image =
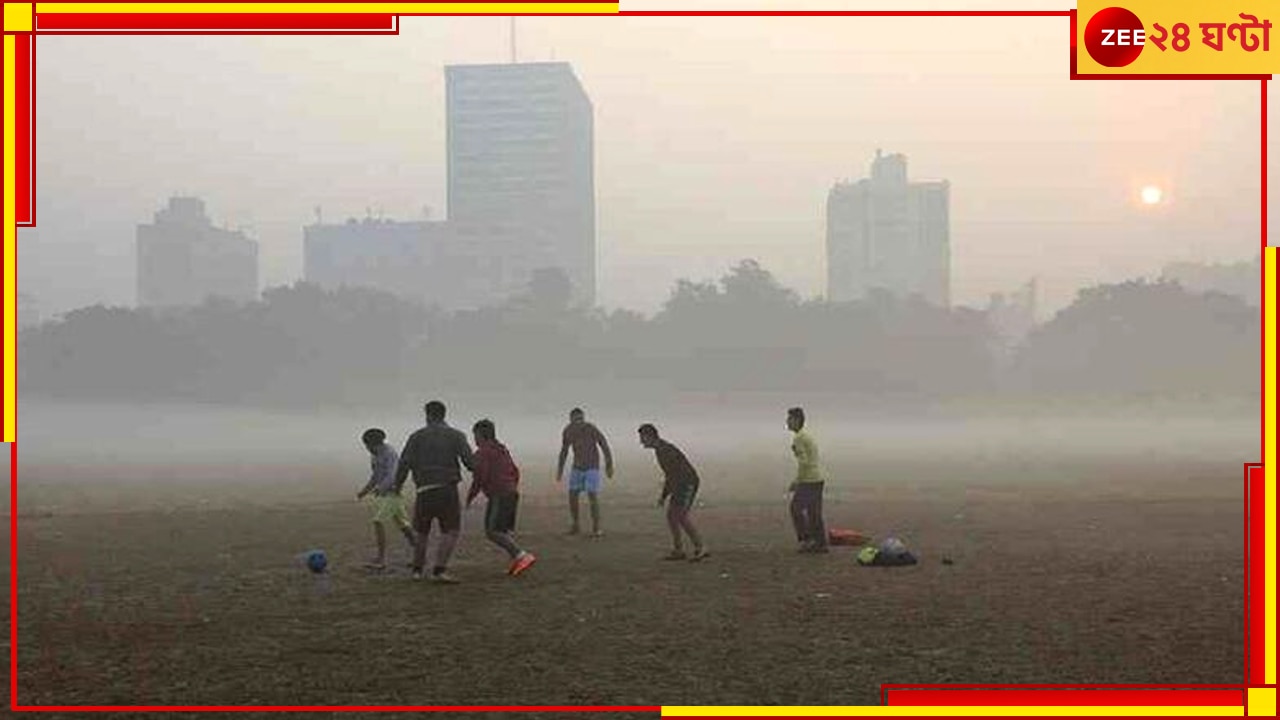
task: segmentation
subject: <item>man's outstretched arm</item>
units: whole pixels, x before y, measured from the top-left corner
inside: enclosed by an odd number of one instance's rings
[[[556,471],[555,480],[558,484],[563,479],[564,469],[570,447],[569,440],[566,438],[562,440],[562,446],[560,451]]]
[[[491,468],[485,457],[481,452],[474,455],[475,468],[473,472],[473,479],[466,498],[466,505],[469,507],[475,498],[480,492],[482,486],[487,487],[490,481]]]
[[[457,449],[458,458],[466,469],[474,474],[476,470],[476,463],[474,455],[465,434],[458,432],[458,438],[459,446]]]
[[[612,453],[607,439],[602,432],[597,429],[596,433],[597,437],[598,443],[603,453],[605,460],[605,471],[607,477],[612,478],[614,474],[614,465]]]
[[[371,473],[369,480],[357,493],[357,499],[361,499],[374,489],[378,479],[378,473],[375,468]]]

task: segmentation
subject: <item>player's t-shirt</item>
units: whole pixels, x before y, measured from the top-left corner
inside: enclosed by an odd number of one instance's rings
[[[796,483],[822,483],[823,479],[819,464],[819,455],[816,443],[808,433],[802,429],[794,434],[792,449],[797,461],[797,468]]]
[[[443,423],[430,423],[412,434],[407,441],[402,452],[397,473],[397,483],[402,482],[408,472],[412,471],[414,482],[420,490],[424,488],[457,485],[462,481],[459,463],[471,471],[474,467],[473,454],[465,434]]]
[[[699,477],[696,470],[681,450],[666,440],[659,439],[654,447],[656,458],[665,478],[662,496],[664,499],[680,490],[695,489],[699,486]]]
[[[571,446],[573,453],[573,468],[577,470],[585,470],[596,469],[600,467],[599,447],[607,447],[607,442],[602,434],[594,424],[585,421],[580,423],[569,423],[564,429],[562,435],[563,444]]]
[[[490,441],[486,440],[478,443],[474,458],[475,462],[474,481],[469,498],[482,491],[488,498],[517,492],[520,475],[519,469],[505,446],[496,440]]]
[[[373,494],[379,496],[395,494],[396,486],[396,470],[398,462],[398,454],[389,444],[384,442],[380,445],[371,458],[371,463]]]

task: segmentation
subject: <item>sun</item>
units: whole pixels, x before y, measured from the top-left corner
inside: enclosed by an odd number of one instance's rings
[[[1157,205],[1162,203],[1164,198],[1164,192],[1159,186],[1149,185],[1142,188],[1140,192],[1141,202],[1146,205]]]

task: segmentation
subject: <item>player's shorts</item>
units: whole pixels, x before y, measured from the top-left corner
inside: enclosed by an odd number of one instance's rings
[[[406,508],[402,497],[398,494],[389,494],[385,495],[375,495],[371,497],[369,504],[373,523],[394,524],[399,527],[409,527],[409,522]]]
[[[593,494],[599,494],[602,484],[602,474],[600,468],[582,469],[573,468],[570,472],[569,481],[569,488],[570,492],[579,493],[584,491]]]
[[[418,489],[415,502],[414,529],[421,533],[429,533],[433,519],[438,522],[441,531],[447,533],[460,531],[461,521],[461,504],[457,484],[427,489]]]
[[[669,506],[678,508],[684,511],[692,510],[698,490],[698,485],[694,484],[686,484],[676,487],[668,500]]]
[[[514,531],[516,523],[516,519],[519,497],[518,493],[507,493],[488,498],[485,516],[485,531],[491,533],[506,533]]]

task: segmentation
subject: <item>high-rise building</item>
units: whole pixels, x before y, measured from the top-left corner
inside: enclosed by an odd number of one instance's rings
[[[950,302],[949,185],[946,181],[912,182],[908,180],[906,156],[899,154],[885,155],[877,151],[869,178],[836,184],[830,191],[827,203],[827,246],[828,298],[836,302],[861,299],[878,290],[902,297],[918,296],[935,305],[946,307]]]
[[[519,64],[447,66],[446,71],[448,154],[448,217],[446,222],[397,222],[370,219],[327,225],[318,222],[304,229],[305,278],[327,289],[344,285],[373,287],[448,310],[497,304],[525,291],[535,271],[557,267],[569,276],[577,303],[595,303],[595,227],[593,119],[591,103],[568,63],[525,63]]]
[[[137,229],[137,303],[145,307],[164,307],[198,305],[211,296],[240,301],[251,301],[258,297],[258,245],[243,233],[215,227],[207,216],[203,200],[191,197],[172,197],[166,207],[156,213],[153,223],[139,225]]]
[[[314,224],[304,228],[304,276],[306,281],[330,290],[343,286],[376,288],[404,297],[425,300],[431,284],[426,276],[429,266],[426,255],[430,241],[438,236],[441,223],[421,222],[398,222],[367,218],[361,221],[350,219],[340,224]]]
[[[327,289],[344,286],[373,288],[446,310],[492,305],[511,295],[503,269],[510,264],[503,256],[498,235],[450,222],[414,221],[404,222],[370,218],[358,221],[351,219],[341,224],[314,224],[304,228],[304,271],[306,280]]]
[[[534,270],[559,267],[569,276],[577,303],[594,304],[596,278],[593,110],[591,102],[568,62],[447,66],[448,221],[458,227],[459,234],[485,246],[483,254],[495,254],[503,295],[522,289]]]

